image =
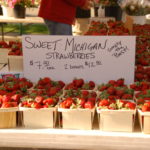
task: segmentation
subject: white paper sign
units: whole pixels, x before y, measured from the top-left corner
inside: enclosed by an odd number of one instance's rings
[[[41,77],[50,77],[54,80],[62,80],[66,82],[66,83],[70,82],[74,78],[82,78],[86,81],[92,80],[96,82],[97,84],[106,82],[112,79],[116,80],[120,78],[124,78],[127,84],[133,83],[134,79],[135,54],[135,36],[51,36],[23,35],[23,44],[24,66],[24,76],[31,80],[35,82]]]

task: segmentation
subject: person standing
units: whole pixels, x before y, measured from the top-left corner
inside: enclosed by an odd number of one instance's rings
[[[93,0],[41,0],[40,8],[39,11],[38,16],[43,18],[45,23],[47,26],[50,34],[53,35],[72,35],[72,25],[74,22],[76,13],[76,9],[77,7],[81,7],[83,9],[90,9],[92,3],[91,1]]]

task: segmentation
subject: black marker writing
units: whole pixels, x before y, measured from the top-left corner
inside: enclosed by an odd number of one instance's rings
[[[95,53],[94,52],[92,53],[68,53],[64,54],[64,53],[53,52],[49,52],[47,53],[46,54],[46,59],[56,59],[54,60],[60,59],[58,60],[67,59],[94,59],[95,57]]]
[[[25,40],[27,42],[26,45],[28,46],[24,46],[28,49],[37,48],[45,48],[49,50],[56,50],[57,43],[60,41],[61,41],[61,39],[54,41],[49,41],[51,42],[47,41],[41,41],[43,40],[40,41],[32,42],[32,38],[30,37],[26,37]]]
[[[103,43],[97,43],[99,42],[93,43],[95,42],[89,43],[86,42],[82,43],[76,43],[74,38],[70,39],[72,40],[68,39],[66,40],[65,49],[65,51],[69,51],[71,48],[72,52],[87,51],[93,51],[98,50],[105,49],[107,45],[107,41],[109,40],[105,40],[105,42]]]

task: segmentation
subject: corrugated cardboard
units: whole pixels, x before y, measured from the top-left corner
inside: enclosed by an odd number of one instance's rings
[[[132,132],[134,128],[134,126],[136,110],[97,110],[99,118],[99,126],[100,130],[105,131],[113,131],[128,132]]]
[[[8,70],[11,71],[15,71],[22,72],[23,70],[23,56],[8,56]]]
[[[66,109],[58,108],[58,111],[62,113],[62,128],[67,129],[76,129],[87,130],[91,130],[92,128],[94,116],[95,109]]]
[[[143,112],[140,110],[138,110],[138,114],[140,125],[142,132],[146,134],[150,134],[150,112]]]
[[[23,123],[25,127],[30,128],[53,128],[55,127],[56,119],[56,108],[43,108],[39,109],[31,108],[26,108],[20,107],[19,110],[22,111],[23,111]]]

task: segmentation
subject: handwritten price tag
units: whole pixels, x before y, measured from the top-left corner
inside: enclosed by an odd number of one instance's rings
[[[86,80],[92,80],[97,83],[101,83],[106,82],[111,79],[124,78],[128,85],[134,81],[134,73],[135,51],[135,36],[75,36],[77,37],[71,36],[50,36],[24,35],[23,38],[23,43],[24,65],[24,75],[28,78],[33,81],[37,81],[39,78],[43,77],[48,76],[56,80],[62,80],[66,82],[70,82],[75,77],[79,78],[83,78]]]

